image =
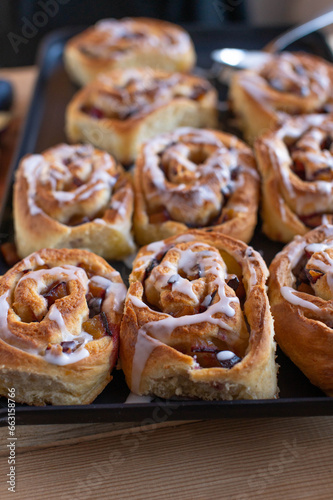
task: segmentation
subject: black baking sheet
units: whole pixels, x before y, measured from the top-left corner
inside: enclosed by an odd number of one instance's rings
[[[124,421],[136,421],[144,423],[172,420],[185,420],[230,417],[256,417],[318,415],[333,415],[333,399],[326,396],[309,382],[306,378],[282,352],[278,351],[280,399],[274,400],[251,401],[246,400],[213,402],[174,400],[167,401],[155,398],[151,403],[124,404],[129,392],[122,371],[113,371],[114,379],[91,405],[83,406],[63,406],[29,407],[25,405],[16,404],[16,424],[40,424]],[[30,108],[17,152],[8,176],[6,194],[0,205],[0,242],[13,240],[12,209],[12,183],[15,170],[21,157],[28,153],[38,153],[49,147],[66,140],[64,132],[64,117],[65,107],[77,89],[69,80],[65,72],[62,61],[63,48],[66,40],[77,32],[78,28],[61,29],[48,36],[41,49],[38,60],[40,71]],[[259,49],[280,32],[282,28],[252,28],[241,26],[221,26],[221,30],[190,29],[197,51],[199,67],[209,68],[211,64],[209,55],[212,50],[225,47]],[[313,53],[332,61],[332,53],[320,34],[312,34],[296,44],[292,48]],[[258,227],[251,243],[254,248],[262,252],[267,263],[283,246],[272,242],[263,235]],[[7,402],[5,398],[0,398],[0,425],[7,424]],[[126,281],[129,271],[123,263],[110,263],[121,272]],[[226,87],[215,81],[222,101],[226,98]],[[225,113],[221,118],[223,129],[230,130],[229,117]],[[0,256],[0,273],[5,272],[8,268]]]

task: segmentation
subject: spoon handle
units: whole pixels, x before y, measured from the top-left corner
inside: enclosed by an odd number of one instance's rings
[[[328,12],[305,23],[299,25],[289,30],[283,34],[277,37],[267,44],[263,49],[266,52],[273,53],[278,52],[282,50],[287,46],[293,42],[311,33],[327,26],[333,23],[333,10]]]

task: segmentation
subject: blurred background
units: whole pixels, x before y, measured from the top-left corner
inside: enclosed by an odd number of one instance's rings
[[[283,28],[290,25],[307,20],[332,8],[332,0],[214,0],[58,0],[0,0],[0,67],[30,65],[34,63],[38,44],[45,34],[55,29],[67,26],[78,25],[87,26],[102,18],[111,17],[120,18],[126,16],[146,16],[168,20],[185,26],[198,25],[206,27],[219,28],[227,30],[230,24],[237,25],[268,26],[277,25]]]

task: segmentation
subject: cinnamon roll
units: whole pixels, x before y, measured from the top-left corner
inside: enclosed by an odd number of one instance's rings
[[[44,249],[29,256],[17,264],[0,278],[0,395],[7,396],[8,388],[15,387],[16,401],[33,405],[54,404],[58,405],[85,404],[92,402],[113,377],[109,376],[117,360],[119,337],[119,329],[126,289],[119,274],[101,258],[85,250],[67,249]]]
[[[190,228],[211,228],[247,242],[251,239],[256,224],[259,193],[259,179],[252,151],[241,141],[229,134],[212,130],[203,129],[179,128],[173,132],[155,137],[143,145],[137,159],[134,174],[135,204],[134,223],[136,240],[142,245],[177,234],[182,233]]]
[[[167,71],[177,71],[186,72],[191,70],[195,63],[196,56],[192,42],[187,32],[178,26],[162,20],[143,18],[125,18],[120,20],[114,19],[105,19],[98,22],[93,26],[68,41],[64,51],[64,58],[65,66],[72,80],[81,85],[85,85],[94,79],[99,73],[118,68],[143,67],[150,67]]]
[[[72,146],[61,144],[36,155],[27,155],[20,163],[14,187],[14,218],[16,245],[21,258],[36,250],[47,247],[58,248],[86,248],[108,259],[119,259],[133,252],[134,245],[131,233],[133,206],[133,191],[130,178],[109,154],[94,148],[90,145],[78,145]]]
[[[195,76],[178,73],[169,73],[146,68],[138,69],[115,70],[99,75],[96,80],[81,90],[73,97],[66,110],[66,128],[68,137],[72,141],[82,141],[89,142],[115,155],[118,160],[126,164],[133,162],[140,146],[143,142],[160,133],[174,130],[177,126],[214,127],[217,122],[217,92],[208,81]]]
[[[263,230],[272,239],[288,243],[297,234],[304,234],[311,229],[324,223],[333,222],[333,115],[308,115],[303,117],[291,118],[281,127],[277,131],[267,133],[256,141],[255,150],[259,169],[262,175],[262,204]]]
[[[121,363],[129,388],[136,394],[156,395],[165,398],[176,396],[188,396],[207,400],[220,399],[243,399],[274,398],[277,393],[277,368],[275,362],[275,344],[273,338],[273,325],[265,285],[268,273],[265,263],[259,254],[245,244],[221,233],[193,230],[188,233],[150,244],[140,250],[134,262],[120,333],[120,351]]]
[[[245,70],[236,73],[232,79],[229,96],[232,109],[236,115],[248,141],[252,143],[255,138],[270,130],[275,129],[284,119],[288,115],[333,112],[333,65],[318,57],[304,53],[289,53],[285,52],[274,56],[264,65],[257,70]]]
[[[270,266],[269,294],[272,312],[274,319],[276,339],[281,348],[309,379],[313,384],[319,387],[329,396],[333,396],[333,323],[332,319],[333,305],[333,225],[323,225],[302,236],[298,236],[281,251],[275,258]]]

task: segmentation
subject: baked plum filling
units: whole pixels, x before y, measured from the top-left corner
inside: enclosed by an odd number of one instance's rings
[[[106,289],[96,284],[91,280],[89,283],[89,290],[86,295],[86,299],[89,311],[89,319],[82,324],[82,327],[85,332],[91,335],[94,339],[98,339],[104,336],[112,336],[116,331],[119,331],[119,326],[117,326],[108,321],[108,317],[102,310],[103,302],[106,296]]]
[[[84,105],[81,109],[82,112],[88,115],[92,118],[97,119],[97,120],[102,119],[106,117],[105,113],[100,109],[95,106]]]
[[[56,300],[60,299],[68,295],[67,290],[67,286],[65,282],[61,282],[53,284],[51,288],[43,294],[44,298],[46,299],[48,304],[48,308],[49,308],[54,304]]]
[[[220,367],[230,369],[234,366],[241,361],[241,358],[231,351],[225,350],[220,350],[215,347],[193,347],[192,352],[198,364],[203,368],[207,368]]]
[[[93,96],[80,106],[80,110],[93,119],[100,120],[105,118],[112,119],[126,120],[145,112],[158,103],[162,104],[175,99],[188,99],[196,101],[200,101],[212,88],[210,84],[205,82],[194,84],[183,82],[180,75],[176,74],[166,78],[149,77],[141,81],[140,76],[128,78],[125,82],[121,82],[117,84],[110,82],[109,88],[98,88]]]

